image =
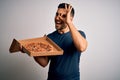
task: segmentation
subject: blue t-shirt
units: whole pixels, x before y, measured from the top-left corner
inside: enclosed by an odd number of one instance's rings
[[[54,31],[53,33],[48,34],[48,37],[54,41],[57,45],[61,47],[64,51],[63,55],[54,56],[50,56],[49,58],[51,62],[50,63],[48,74],[48,80],[80,80],[79,65],[81,52],[78,51],[74,45],[71,35],[71,33],[69,32],[62,34],[58,33],[58,31]],[[81,35],[85,38],[86,38],[86,37],[83,31],[79,31]]]

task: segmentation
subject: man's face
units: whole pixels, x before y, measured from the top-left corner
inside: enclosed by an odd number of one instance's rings
[[[66,18],[66,10],[63,8],[58,8],[58,9],[55,16],[55,26],[57,30],[61,30],[65,28],[67,27],[65,26],[67,26],[63,20]]]

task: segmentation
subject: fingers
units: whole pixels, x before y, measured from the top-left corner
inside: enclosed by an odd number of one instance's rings
[[[63,21],[64,22],[66,21],[61,17],[63,16],[59,16],[59,19]]]
[[[65,4],[65,8],[67,11],[67,4]]]
[[[72,10],[72,6],[69,4],[67,8],[67,4],[65,4],[65,8],[67,11],[71,11]]]

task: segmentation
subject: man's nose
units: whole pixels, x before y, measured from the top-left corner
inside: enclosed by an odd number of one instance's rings
[[[56,19],[59,20],[60,19],[60,15],[56,16]]]

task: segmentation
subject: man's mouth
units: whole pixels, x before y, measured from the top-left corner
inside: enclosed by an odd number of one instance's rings
[[[56,20],[55,23],[58,24],[62,24],[62,21],[58,20]]]

